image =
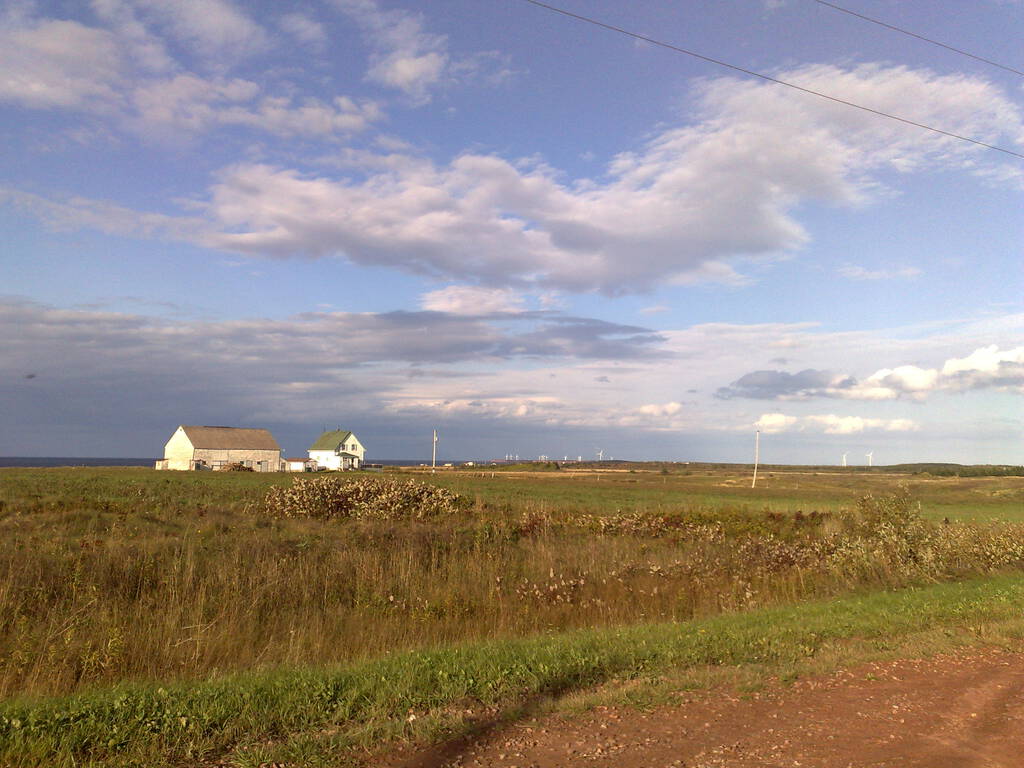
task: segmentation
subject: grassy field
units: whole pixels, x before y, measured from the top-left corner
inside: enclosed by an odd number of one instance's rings
[[[171,765],[191,758],[257,765],[267,739],[289,760],[335,759],[368,739],[410,732],[401,714],[422,710],[418,735],[459,727],[450,707],[513,706],[525,696],[557,694],[612,678],[697,664],[766,664],[771,670],[817,654],[823,643],[873,638],[898,644],[921,632],[954,639],[998,624],[1003,639],[1020,637],[1008,611],[1024,584],[1024,477],[941,478],[911,474],[769,469],[753,491],[741,469],[674,469],[670,470],[388,473],[450,488],[466,500],[457,510],[423,519],[321,519],[272,515],[264,501],[271,486],[291,485],[293,476],[240,473],[162,473],[139,469],[3,469],[0,479],[0,765]],[[863,621],[848,619],[857,604],[866,606]],[[897,617],[890,601],[908,600]]]
[[[750,489],[750,469],[688,469],[682,464],[664,474],[655,470],[574,471],[570,468],[556,472],[447,470],[433,475],[433,481],[467,494],[476,494],[489,503],[513,506],[524,503],[547,504],[560,510],[573,509],[602,513],[612,511],[660,511],[700,507],[758,512],[767,509],[784,512],[837,511],[850,508],[858,498],[867,494],[884,495],[903,485],[921,504],[926,516],[933,519],[1024,521],[1024,477],[944,477],[904,472],[864,471],[861,467],[842,470],[767,469],[760,472],[756,489]],[[430,470],[416,469],[421,476]]]

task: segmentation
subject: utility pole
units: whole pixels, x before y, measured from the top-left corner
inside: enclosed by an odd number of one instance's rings
[[[436,473],[436,448],[438,440],[437,433],[436,429],[433,430],[432,451],[432,473]]]
[[[756,486],[757,473],[759,461],[759,440],[760,430],[756,430],[755,435],[755,448],[754,467],[751,487],[752,489]]]

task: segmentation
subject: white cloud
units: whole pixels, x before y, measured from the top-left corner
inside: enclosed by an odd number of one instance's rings
[[[327,41],[327,35],[323,25],[306,14],[299,12],[283,14],[279,20],[279,24],[282,30],[299,42],[311,45],[318,49],[323,48]]]
[[[833,414],[802,417],[796,422],[805,427],[819,427],[827,434],[855,434],[867,431],[881,431],[896,432],[913,431],[918,428],[915,422],[906,418],[894,419],[868,418],[856,416],[838,416]]]
[[[647,315],[653,314],[657,314],[669,311],[670,307],[663,305],[654,305],[650,306],[644,307],[639,310],[639,313]]]
[[[92,0],[91,5],[98,18],[107,23],[118,39],[118,45],[125,49],[132,60],[146,70],[157,72],[165,72],[174,70],[176,66],[163,41],[149,30],[136,13],[131,0]]]
[[[434,89],[446,83],[483,77],[493,82],[500,81],[510,75],[502,57],[494,52],[484,52],[461,58],[453,58],[449,51],[447,36],[427,32],[421,15],[403,10],[384,10],[377,0],[335,0],[335,5],[360,25],[373,49],[366,79],[381,85],[402,91],[416,103],[421,104],[428,102]]]
[[[895,419],[872,418],[856,416],[842,416],[833,414],[804,416],[800,417],[787,415],[780,413],[768,413],[762,415],[754,425],[768,433],[779,433],[793,431],[819,431],[826,434],[839,435],[858,434],[867,431],[879,431],[896,432],[915,431],[919,426],[911,420],[903,418]]]
[[[150,82],[136,89],[133,95],[134,121],[149,136],[156,130],[168,136],[202,133],[214,126],[240,125],[282,136],[308,135],[315,136],[344,136],[362,132],[382,116],[379,108],[373,102],[359,104],[345,97],[338,97],[330,104],[312,98],[298,104],[286,97],[261,96],[259,86],[252,82],[240,79],[226,80],[209,80],[190,74],[183,74],[167,80]]]
[[[338,7],[362,26],[375,50],[371,58],[371,65],[367,74],[369,79],[382,85],[400,90],[418,102],[428,102],[430,90],[441,82],[450,61],[446,36],[427,33],[420,15],[401,10],[383,10],[376,0],[335,0]]]
[[[849,374],[834,374],[830,372],[810,369],[793,374],[780,371],[764,370],[745,374],[728,386],[717,389],[717,396],[722,399],[742,398],[788,400],[807,400],[815,398],[830,398],[871,401],[897,400],[903,398],[922,401],[935,392],[951,392],[989,388],[1010,391],[1024,392],[1024,347],[1001,351],[997,345],[991,345],[977,350],[966,357],[948,359],[941,369],[906,365],[880,369],[861,381]]]
[[[880,280],[909,279],[921,275],[921,270],[915,267],[897,267],[890,269],[870,270],[860,266],[852,265],[841,266],[838,271],[841,276],[854,280]]]
[[[522,296],[508,289],[483,288],[472,286],[448,286],[448,287],[423,294],[420,300],[420,305],[423,309],[462,315],[486,315],[494,313],[512,313],[524,311],[524,300]]]
[[[649,404],[641,406],[637,409],[638,413],[644,416],[661,417],[674,416],[682,411],[682,405],[678,402],[673,401],[662,404]]]
[[[205,77],[184,70],[172,60],[161,40],[141,21],[137,11],[167,19],[206,46],[228,46],[223,55],[230,55],[233,44],[262,39],[234,6],[219,1],[199,4],[190,0],[165,3],[118,0],[93,0],[94,11],[110,29],[93,28],[73,21],[38,20],[22,16],[9,17],[0,28],[0,100],[38,109],[56,108],[103,114],[120,126],[149,138],[187,138],[216,127],[240,126],[281,136],[347,137],[365,130],[384,116],[376,103],[337,96],[329,102],[268,94],[256,83],[241,78]]]
[[[975,351],[966,357],[947,360],[942,368],[941,376],[946,387],[959,390],[991,387],[1024,393],[1024,346],[1001,351],[997,345],[990,345]]]
[[[943,376],[953,376],[964,373],[998,374],[1000,370],[1006,363],[1017,364],[1024,362],[1024,346],[1000,352],[998,345],[991,345],[975,351],[964,358],[947,360],[942,369]]]
[[[789,212],[802,199],[846,203],[865,200],[879,183],[868,174],[892,168],[896,158],[904,171],[920,163],[933,167],[970,163],[983,166],[972,148],[879,119],[855,114],[777,88],[727,79],[703,84],[703,120],[699,125],[665,130],[638,152],[621,154],[611,163],[605,180],[566,182],[557,171],[539,163],[513,163],[495,156],[464,154],[443,167],[406,156],[388,156],[377,172],[359,180],[301,173],[267,165],[238,165],[224,172],[205,206],[211,232],[195,238],[207,246],[242,253],[283,257],[340,255],[354,262],[494,285],[539,287],[618,294],[649,289],[664,281],[742,281],[735,267],[751,256],[771,257],[799,247],[809,238]],[[928,117],[942,117],[946,126],[987,137],[1000,129],[1020,130],[1019,114],[994,87],[980,81],[904,69],[808,67],[786,75],[812,85],[826,79],[882,107],[894,102],[919,104]]]
[[[224,170],[205,201],[194,201],[207,220],[185,239],[213,248],[243,254],[281,257],[340,256],[358,264],[391,267],[425,275],[492,286],[617,294],[648,290],[664,282],[744,282],[738,269],[749,257],[772,258],[800,247],[809,237],[790,211],[804,200],[844,203],[864,202],[875,192],[885,172],[966,165],[981,173],[992,159],[963,144],[765,84],[722,78],[702,83],[698,124],[663,130],[638,151],[618,154],[602,180],[566,180],[561,173],[539,162],[513,162],[491,155],[465,154],[442,166],[407,154],[357,152],[360,177],[309,174],[265,164],[242,163]],[[134,95],[135,125],[197,131],[217,125],[242,125],[283,135],[347,136],[381,118],[378,107],[340,98],[331,103],[264,96],[245,80],[207,79],[187,74],[137,85]],[[875,65],[844,69],[827,66],[802,67],[783,76],[809,86],[826,85],[879,108],[914,105],[921,117],[982,138],[1023,131],[1019,112],[993,85],[978,79]],[[375,18],[392,18],[369,0],[345,0],[343,5]],[[402,35],[416,37],[421,27],[399,13]],[[117,72],[103,72],[110,100],[120,95],[109,85]]]
[[[759,419],[755,422],[755,426],[762,431],[769,433],[777,433],[786,431],[797,422],[796,417],[790,416],[780,413],[767,413],[761,415]]]
[[[133,0],[135,6],[150,18],[163,25],[170,33],[205,59],[207,63],[218,69],[224,69],[239,60],[265,50],[270,46],[270,39],[264,29],[239,7],[228,0]]]
[[[73,21],[40,20],[36,21],[18,19],[0,28],[0,101],[6,101],[32,108],[66,108],[100,112],[114,108],[121,100],[120,85],[124,77],[122,51],[115,36],[108,31],[88,27]]]

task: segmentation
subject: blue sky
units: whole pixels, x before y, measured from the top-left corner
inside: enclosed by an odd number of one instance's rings
[[[232,2],[228,0],[93,0],[89,2],[8,2],[0,13],[0,455],[156,456],[178,423],[270,427],[289,455],[302,453],[324,426],[354,428],[374,458],[427,457],[433,427],[444,458],[568,456],[727,461],[749,460],[756,428],[768,462],[812,463],[916,461],[1022,462],[1024,357],[1021,202],[1024,160],[794,91],[515,0]],[[1024,153],[1024,77],[805,0],[688,3],[563,0],[567,10],[880,111]],[[992,0],[971,4],[849,0],[847,8],[1021,70],[1024,3]]]

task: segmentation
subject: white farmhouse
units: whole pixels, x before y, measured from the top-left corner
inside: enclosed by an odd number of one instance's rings
[[[178,426],[166,444],[164,459],[156,461],[156,470],[216,470],[228,465],[237,463],[259,472],[281,471],[282,467],[280,447],[268,430],[217,426]]]
[[[315,460],[318,467],[333,470],[359,469],[363,462],[365,450],[358,438],[350,431],[338,430],[324,432],[308,450],[310,459]]]

